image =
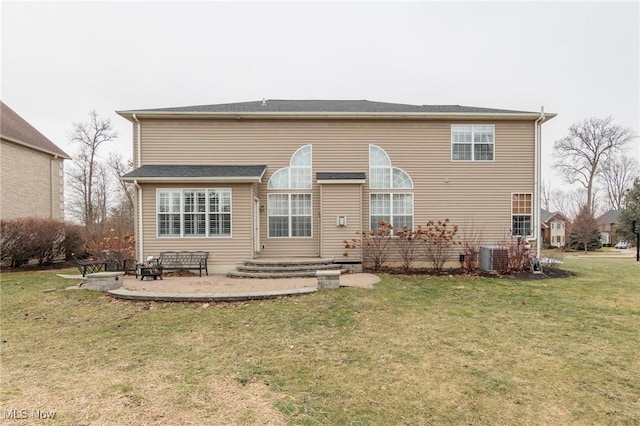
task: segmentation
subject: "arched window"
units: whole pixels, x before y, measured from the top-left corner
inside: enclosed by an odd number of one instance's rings
[[[369,145],[369,166],[370,172],[369,185],[370,189],[412,189],[413,185],[409,175],[400,168],[392,167],[390,159],[387,153],[381,148],[375,145]]]
[[[280,169],[272,175],[268,183],[267,189],[310,189],[312,186],[311,170],[312,162],[312,145],[305,145],[297,150],[292,156],[288,167]]]
[[[268,234],[270,238],[312,237],[312,200],[311,193],[289,193],[281,191],[275,191],[268,195],[268,206],[267,210],[268,220]],[[267,187],[270,190],[308,190],[312,188],[312,145],[305,145],[297,150],[292,156],[288,167],[277,170],[270,178]]]
[[[413,189],[413,184],[409,175],[403,170],[392,166],[389,156],[383,149],[375,145],[369,145],[369,187],[371,191],[370,196],[370,230],[378,230],[380,220],[389,223],[396,229],[406,227],[413,228],[413,193],[399,190]]]

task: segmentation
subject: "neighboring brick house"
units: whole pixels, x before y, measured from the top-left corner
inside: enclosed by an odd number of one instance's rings
[[[0,219],[10,219],[24,217],[40,217],[64,220],[64,170],[63,161],[70,158],[67,154],[32,126],[4,103],[0,101]]]
[[[542,209],[541,212],[541,228],[543,241],[554,247],[562,248],[566,245],[570,222],[561,212],[552,212]]]
[[[616,244],[617,240],[615,230],[620,210],[610,210],[597,218],[597,222],[599,227],[600,233],[600,239],[603,246],[612,246]]]
[[[202,250],[210,252],[209,271],[232,271],[238,263],[251,258],[321,257],[345,261],[361,261],[361,252],[344,257],[344,240],[359,238],[356,232],[377,229],[379,219],[391,223],[395,229],[424,225],[430,220],[444,220],[483,234],[485,244],[496,244],[510,236],[540,242],[536,181],[539,185],[540,126],[556,114],[458,106],[411,105],[364,101],[300,100],[268,100],[251,102],[156,109],[117,111],[133,125],[134,170],[121,178],[136,185],[136,229],[137,257],[142,258],[168,250]]]

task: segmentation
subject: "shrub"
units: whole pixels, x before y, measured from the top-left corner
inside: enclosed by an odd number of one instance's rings
[[[3,261],[10,260],[10,267],[18,267],[27,263],[34,258],[40,265],[50,265],[57,259],[70,255],[69,247],[81,244],[82,239],[76,225],[67,224],[58,220],[38,218],[17,218],[19,219],[4,220],[0,222],[1,231],[0,244],[0,250]]]
[[[475,227],[473,223],[462,227],[461,243],[464,256],[463,267],[468,272],[474,271],[479,268],[480,250],[483,243],[483,231]]]
[[[412,229],[405,226],[401,229],[397,231],[396,235],[398,238],[396,239],[398,250],[402,260],[402,264],[401,266],[404,272],[407,272],[411,267],[416,255],[420,241],[416,232]]]
[[[381,220],[378,224],[378,229],[362,232],[363,238],[363,260],[368,263],[371,264],[374,271],[379,271],[387,260],[390,252],[390,244],[392,240],[392,232],[393,228],[390,223]]]
[[[86,234],[83,227],[80,225],[67,223],[65,229],[65,236],[62,243],[65,256],[65,260],[71,259],[71,254],[75,253],[81,257],[85,257],[87,255],[86,250]]]
[[[507,251],[507,257],[506,270],[498,272],[505,273],[520,272],[528,269],[531,267],[532,257],[531,246],[529,243],[525,243],[523,239],[518,239],[518,241],[509,243],[506,247]]]
[[[133,258],[135,249],[135,238],[131,235],[126,234],[124,235],[117,235],[116,229],[110,229],[106,234],[105,232],[99,233],[95,233],[92,235],[93,241],[88,248],[88,252],[94,256],[99,256],[101,251],[105,250],[116,251],[120,251],[125,258]]]
[[[37,260],[39,265],[48,265],[52,264],[54,260],[64,256],[64,247],[63,242],[65,238],[65,224],[61,221],[41,219],[33,219],[31,226],[31,231],[34,236],[32,240],[33,242],[33,257]]]
[[[28,263],[29,259],[33,257],[34,253],[32,240],[33,234],[29,231],[30,218],[18,218],[20,219],[5,220],[1,221],[1,244],[0,251],[2,254],[2,260],[10,260],[10,267],[18,267],[24,264]]]
[[[438,272],[442,271],[445,262],[450,257],[453,246],[461,244],[457,239],[458,226],[456,225],[449,229],[449,219],[437,222],[431,221],[427,222],[425,227],[419,226],[417,233],[422,242],[422,246],[427,260],[432,264],[434,270]]]

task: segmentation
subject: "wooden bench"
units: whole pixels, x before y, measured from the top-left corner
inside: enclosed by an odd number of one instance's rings
[[[166,251],[159,254],[158,262],[164,271],[173,270],[199,270],[200,276],[202,276],[203,269],[208,276],[208,268],[207,264],[208,260],[208,252],[202,251]]]
[[[107,267],[107,262],[104,260],[82,260],[78,259],[74,252],[71,254],[73,261],[84,278],[87,274],[91,274],[101,272],[105,272]]]

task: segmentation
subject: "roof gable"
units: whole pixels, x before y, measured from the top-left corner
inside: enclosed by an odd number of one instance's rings
[[[1,137],[12,142],[22,145],[53,155],[59,156],[66,159],[70,159],[69,155],[62,150],[20,116],[0,100],[0,133]]]

